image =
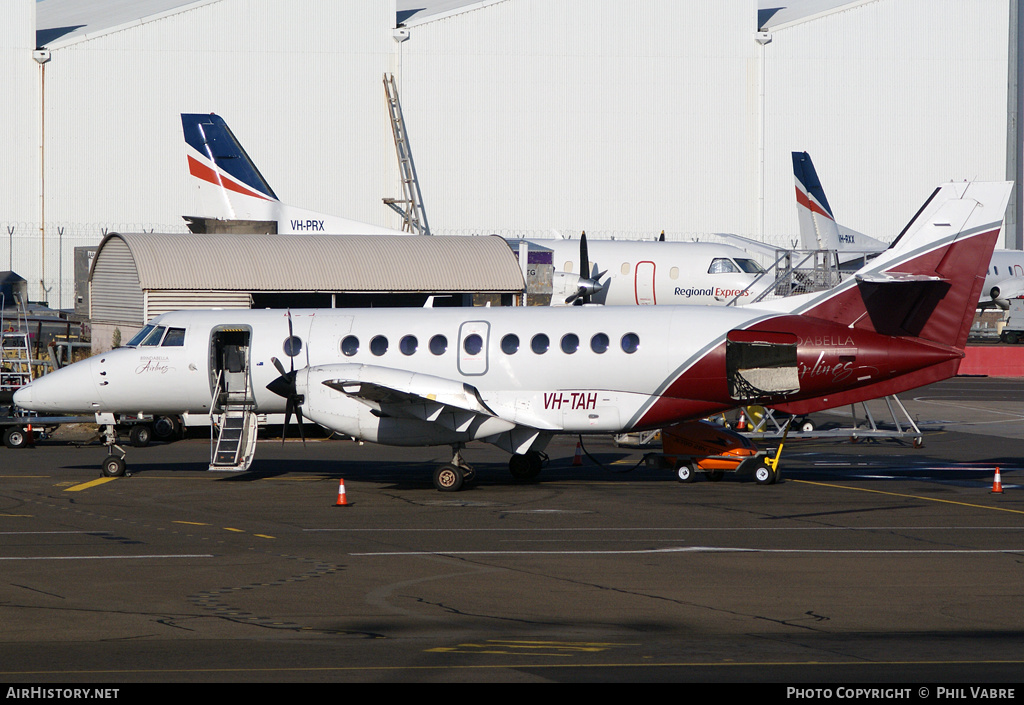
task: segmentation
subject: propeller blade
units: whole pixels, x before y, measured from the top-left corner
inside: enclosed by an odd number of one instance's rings
[[[286,439],[288,426],[289,424],[292,412],[292,406],[293,406],[291,397],[289,397],[286,403],[286,407],[284,423],[282,430],[282,445],[284,444]]]
[[[303,416],[301,409],[301,404],[296,404],[296,415],[299,434],[305,448],[305,441],[306,441],[304,433],[303,424],[304,423]]]
[[[285,368],[277,357],[272,357],[271,360],[273,364],[282,377],[287,375]]]
[[[581,236],[580,245],[580,277],[585,278],[589,278],[591,273],[590,268],[590,263],[588,254],[588,250],[585,231],[583,231]]]

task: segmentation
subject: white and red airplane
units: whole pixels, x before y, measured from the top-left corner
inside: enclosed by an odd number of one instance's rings
[[[472,472],[460,457],[463,443],[485,441],[512,453],[509,470],[521,477],[539,472],[544,447],[555,434],[605,434],[667,428],[740,406],[758,403],[797,415],[894,394],[956,375],[987,266],[998,236],[1012,184],[1004,183],[943,184],[899,240],[835,289],[741,307],[684,306],[186,311],[158,315],[126,346],[52,372],[16,392],[14,401],[20,408],[47,413],[224,413],[220,426],[227,429],[229,409],[297,415],[338,433],[376,443],[409,446],[452,445],[454,458],[434,473],[438,489],[458,489]],[[103,471],[113,475],[125,473],[124,458],[110,454]]]
[[[735,246],[712,242],[649,241],[624,241],[558,238],[508,239],[509,245],[517,250],[521,242],[527,242],[531,257],[545,257],[553,265],[551,305],[595,303],[610,305],[709,304],[747,303],[775,282],[747,252]],[[204,216],[224,220],[276,221],[278,234],[320,233],[325,234],[371,234],[410,235],[403,232],[293,207],[282,203],[222,117],[215,114],[181,114],[190,182],[198,191]]]
[[[820,249],[838,252],[841,266],[852,263],[862,264],[865,258],[873,257],[888,247],[886,243],[849,229],[836,222],[809,154],[805,152],[792,152],[793,161],[801,247],[808,250]],[[1024,297],[1024,250],[995,249],[989,263],[977,307],[982,309],[995,308],[1008,310],[1011,299]],[[927,202],[921,209],[926,212],[933,205]]]

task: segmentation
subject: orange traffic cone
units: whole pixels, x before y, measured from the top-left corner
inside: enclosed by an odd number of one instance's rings
[[[344,506],[348,506],[345,488],[344,479],[342,478],[339,485],[338,498],[335,506],[339,507]]]
[[[34,434],[31,423],[27,425],[26,435],[27,441],[27,445],[34,448]]]
[[[582,449],[581,444],[579,441],[577,444],[572,466],[582,466]]]
[[[995,470],[995,474],[994,478],[993,487],[990,493],[1003,493],[1003,491],[1001,483],[1000,468],[997,466]]]
[[[745,416],[743,410],[740,410],[740,414],[737,422],[736,429],[738,431],[742,431],[746,430],[746,423]]]

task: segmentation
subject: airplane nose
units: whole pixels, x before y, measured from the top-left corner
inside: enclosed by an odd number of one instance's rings
[[[33,406],[33,393],[32,384],[30,384],[22,387],[16,391],[13,396],[13,401],[16,407],[28,410],[35,410]]]
[[[16,406],[27,411],[63,413],[91,413],[97,401],[95,389],[90,376],[90,361],[86,360],[51,372],[35,379],[29,384],[19,389],[12,397]]]

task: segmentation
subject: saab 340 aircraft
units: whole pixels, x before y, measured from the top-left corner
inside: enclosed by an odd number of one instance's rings
[[[609,305],[701,304],[747,303],[773,284],[771,277],[762,277],[763,268],[739,247],[711,242],[619,241],[581,239],[577,240],[554,238],[525,240],[534,252],[545,251],[553,266],[551,305],[594,303]],[[216,114],[181,114],[189,173],[207,216],[227,220],[251,220],[276,221],[278,234],[316,233],[327,234],[385,234],[410,236],[403,232],[283,205],[224,120]],[[508,239],[509,245],[516,250],[522,240]]]
[[[885,243],[837,224],[809,154],[805,152],[792,152],[801,243],[803,249],[820,249],[836,251],[840,259],[840,266],[851,261],[862,263],[864,258],[873,256],[889,247]],[[995,249],[989,264],[977,307],[984,309],[990,308],[1009,309],[1010,299],[1024,297],[1024,250]],[[926,210],[933,206],[927,202],[921,209]]]
[[[255,439],[254,412],[295,414],[335,432],[374,443],[407,446],[452,445],[453,459],[433,474],[438,490],[456,490],[473,474],[460,455],[464,443],[484,440],[513,454],[508,467],[516,477],[531,477],[539,471],[545,446],[555,434],[608,434],[667,428],[744,405],[760,404],[798,415],[902,392],[957,374],[986,268],[999,233],[1012,184],[963,183],[942,185],[902,237],[852,277],[831,290],[739,307],[684,306],[180,311],[156,316],[128,345],[48,373],[14,394],[20,408],[47,413],[199,413],[218,416],[228,467],[248,468]],[[124,474],[124,458],[111,453],[104,464],[104,474]]]

